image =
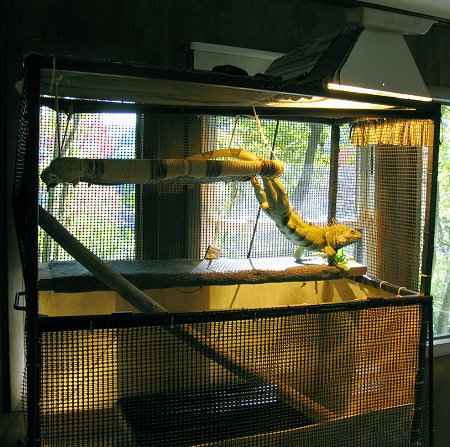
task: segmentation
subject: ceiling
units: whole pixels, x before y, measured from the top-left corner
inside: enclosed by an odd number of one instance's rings
[[[441,24],[448,26],[450,26],[450,0],[312,0],[320,2],[332,4],[336,6],[347,8],[364,6],[371,7],[398,12],[408,13],[413,15],[417,15],[435,19]]]
[[[450,0],[378,0],[369,0],[364,3],[366,3],[388,7],[416,13],[438,18],[441,18],[450,21]]]

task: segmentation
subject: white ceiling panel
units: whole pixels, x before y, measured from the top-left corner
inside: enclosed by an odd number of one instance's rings
[[[382,6],[411,12],[444,19],[450,21],[450,0],[366,0],[363,2]]]

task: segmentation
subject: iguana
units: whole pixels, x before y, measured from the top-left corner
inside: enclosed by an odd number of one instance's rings
[[[327,255],[329,265],[334,264],[334,258],[338,250],[350,244],[358,241],[361,237],[361,233],[355,229],[342,224],[339,224],[335,221],[326,226],[319,226],[310,224],[303,221],[301,217],[292,210],[284,187],[278,178],[270,179],[262,178],[264,190],[255,176],[251,181],[258,201],[262,209],[275,223],[280,232],[290,241],[297,246],[294,255],[297,260],[300,260],[304,249],[324,253]]]
[[[334,221],[326,226],[318,226],[307,223],[297,214],[292,209],[286,191],[278,177],[283,171],[282,167],[278,172],[261,172],[261,176],[264,188],[260,184],[256,177],[251,178],[256,197],[263,211],[273,220],[280,231],[287,239],[297,246],[294,255],[296,259],[300,260],[304,249],[323,253],[327,256],[329,265],[334,264],[336,253],[339,249],[357,241],[361,238],[361,233],[355,229]],[[225,149],[201,153],[187,158],[192,159],[211,159],[223,157],[237,158],[243,160],[262,160],[254,153],[240,149]]]

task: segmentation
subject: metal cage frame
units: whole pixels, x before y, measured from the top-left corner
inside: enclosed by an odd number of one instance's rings
[[[50,70],[54,67],[55,58],[32,54],[25,57],[25,72],[21,110],[22,121],[19,126],[17,159],[13,199],[13,206],[23,270],[25,291],[17,293],[15,308],[26,311],[26,413],[28,446],[40,446],[39,406],[40,402],[40,354],[39,341],[43,329],[48,324],[66,327],[72,325],[105,326],[132,321],[154,321],[152,317],[148,320],[138,315],[120,320],[115,316],[101,317],[97,316],[87,319],[78,318],[46,319],[38,315],[38,248],[37,244],[38,218],[38,153],[36,149],[39,144],[39,106],[48,102],[48,98],[41,96],[41,73],[43,69]],[[58,69],[102,75],[113,75],[146,79],[167,80],[189,84],[227,87],[255,91],[262,90],[277,93],[281,91],[287,94],[319,94],[329,96],[320,85],[312,85],[307,88],[266,79],[243,78],[211,73],[176,70],[64,58],[57,58]],[[431,272],[434,238],[434,227],[436,204],[437,174],[436,170],[439,139],[439,128],[440,108],[435,104],[413,103],[415,110],[390,110],[371,112],[371,116],[388,117],[425,118],[433,120],[435,124],[434,145],[435,149],[429,158],[428,172],[430,176],[427,189],[425,225],[422,264],[423,284],[420,296],[398,298],[391,301],[383,299],[362,303],[333,306],[339,312],[354,307],[399,305],[413,301],[423,306],[424,314],[431,314],[430,285],[427,279]],[[243,107],[199,107],[84,101],[78,101],[78,107],[85,111],[107,110],[116,111],[159,111],[163,112],[232,114],[241,113],[247,109]],[[310,110],[274,109],[266,108],[261,110],[261,116],[276,116],[290,119],[329,123],[338,126],[352,118],[364,115],[365,111]],[[421,357],[427,369],[428,377],[421,386],[431,387],[432,368],[431,317],[423,319]],[[161,316],[159,324],[170,325],[174,318],[188,319],[197,318],[235,318],[239,314],[231,313],[208,315]],[[333,93],[338,98],[370,102],[374,97]],[[412,103],[386,98],[379,98],[380,103],[410,107]],[[317,312],[319,307],[290,309],[282,312]],[[279,312],[275,309],[258,311],[257,318]],[[19,302],[21,296],[25,296],[23,307]],[[432,407],[430,403],[428,413],[431,419]],[[243,311],[242,316],[249,317],[248,312]],[[431,400],[432,392],[430,387],[428,393]],[[63,99],[60,107],[66,107]],[[433,442],[430,433],[429,446]]]

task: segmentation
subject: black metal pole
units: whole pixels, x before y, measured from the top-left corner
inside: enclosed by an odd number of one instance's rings
[[[25,194],[23,208],[25,212],[25,227],[26,237],[24,275],[26,302],[26,395],[28,416],[27,421],[27,437],[29,446],[40,446],[39,404],[40,400],[39,389],[40,374],[38,320],[38,198],[39,178],[38,174],[39,158],[39,133],[40,111],[40,68],[34,57],[28,57],[26,61],[26,78],[24,85],[26,91],[28,131],[27,136],[25,162],[23,177],[24,181],[29,187]]]
[[[433,146],[429,148],[427,170],[427,184],[424,227],[422,261],[422,268],[420,288],[421,293],[425,295],[430,295],[431,291],[431,278],[433,265],[435,230],[437,206],[438,171],[440,136],[440,129],[441,107],[437,105],[435,111],[433,120],[434,124]]]
[[[337,200],[338,178],[339,159],[340,129],[338,125],[334,124],[331,128],[331,145],[330,162],[329,185],[328,204],[329,202],[328,217],[329,222],[336,218],[337,208]]]

